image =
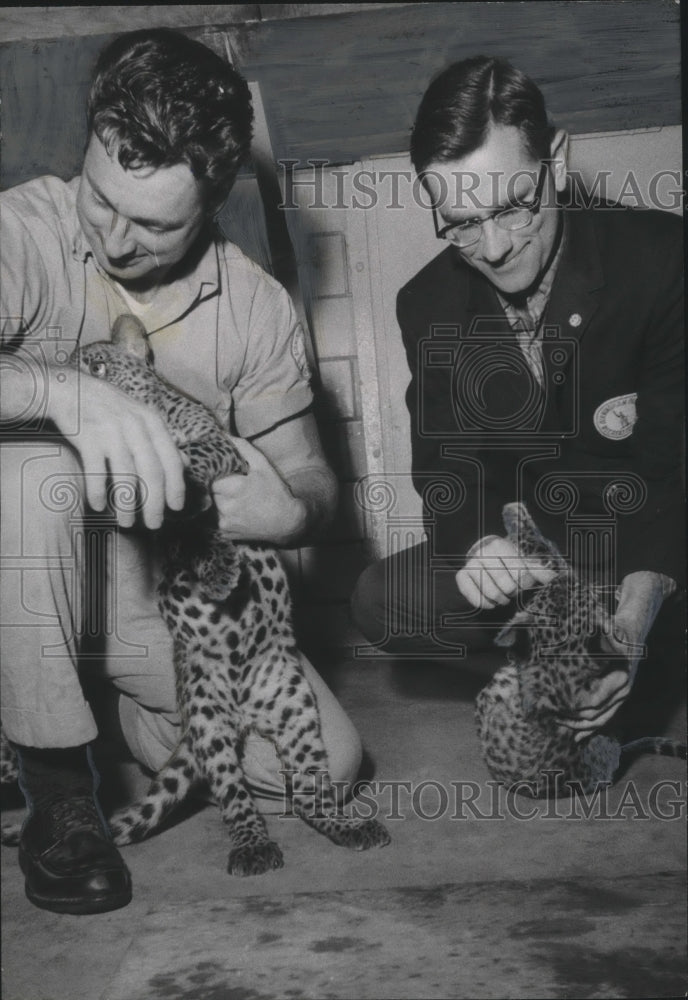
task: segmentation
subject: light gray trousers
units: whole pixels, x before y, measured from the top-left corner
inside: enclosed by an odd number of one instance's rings
[[[0,449],[2,481],[2,571],[0,575],[0,651],[2,670],[2,723],[8,739],[21,745],[49,748],[75,746],[95,739],[97,725],[83,692],[79,674],[89,670],[87,635],[97,631],[103,639],[105,658],[97,663],[119,693],[119,715],[125,738],[136,759],[155,772],[165,763],[180,738],[180,723],[176,702],[171,639],[155,603],[156,572],[148,536],[144,533],[118,530],[111,520],[85,513],[84,477],[76,454],[67,444],[43,442],[4,441]],[[317,697],[331,776],[336,781],[354,782],[360,764],[361,745],[354,727],[311,664],[302,655],[304,669]],[[272,800],[285,790],[274,745],[252,733],[246,743],[243,762],[246,776],[258,794]]]

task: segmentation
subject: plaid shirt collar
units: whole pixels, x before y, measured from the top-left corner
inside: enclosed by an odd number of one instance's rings
[[[562,216],[562,230],[557,250],[550,264],[542,278],[536,290],[523,301],[507,298],[497,291],[497,296],[511,326],[514,330],[528,333],[531,338],[538,336],[546,307],[549,300],[552,288],[565,243],[565,220]]]
[[[518,343],[530,369],[540,386],[544,385],[544,370],[542,356],[541,329],[543,317],[548,303],[565,241],[564,221],[562,217],[562,226],[559,245],[551,262],[535,291],[522,302],[507,298],[497,291],[497,295],[510,325],[515,332]]]

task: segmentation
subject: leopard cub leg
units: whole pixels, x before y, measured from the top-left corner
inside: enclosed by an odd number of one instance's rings
[[[330,780],[325,747],[322,739],[319,715],[315,696],[296,656],[273,653],[263,667],[263,684],[259,674],[251,690],[260,694],[260,703],[254,711],[254,721],[257,731],[274,743],[283,765],[288,782],[287,788],[294,813],[310,826],[339,846],[360,850],[387,845],[391,839],[385,827],[374,819],[364,819],[345,815],[338,806]],[[264,699],[274,706],[271,711],[265,704]],[[251,712],[250,705],[245,710]]]
[[[228,434],[217,427],[212,430],[200,440],[188,440],[179,443],[179,449],[188,459],[188,473],[193,480],[209,492],[215,481],[230,474],[246,475],[247,471],[246,462],[240,455]]]
[[[385,846],[390,843],[391,838],[385,826],[373,818],[366,819],[345,815],[338,806],[331,785],[328,771],[309,766],[304,768],[302,764],[298,771],[290,771],[292,808],[297,816],[319,833],[325,836],[336,845],[359,851]]]
[[[194,555],[193,568],[199,582],[201,599],[213,602],[221,602],[227,599],[235,590],[239,584],[241,573],[241,563],[239,551],[230,538],[217,528],[204,541],[203,550]]]
[[[192,749],[201,773],[208,783],[230,837],[232,847],[228,860],[228,874],[241,876],[261,874],[283,866],[283,857],[277,844],[270,840],[264,819],[259,813],[245,780],[238,756],[241,727],[234,709],[234,699],[228,696],[220,668],[210,674],[202,645],[188,652],[179,687],[179,699],[185,710]]]
[[[259,875],[284,866],[283,856],[278,845],[270,839],[264,819],[259,813],[245,780],[236,750],[236,730],[226,721],[216,730],[206,726],[203,731],[195,734],[194,747],[202,772],[207,780],[214,798],[220,808],[223,821],[228,831],[232,845],[228,858],[227,870],[229,874],[237,876]]]
[[[194,542],[189,551],[188,565],[193,568],[201,586],[203,599],[213,601],[224,601],[232,592],[239,581],[240,565],[238,551],[231,538],[219,529],[210,528],[193,534]],[[229,474],[246,474],[246,464],[237,451],[229,436],[218,428],[201,441],[188,441],[179,446],[189,461],[187,476],[198,490],[205,492],[206,506],[212,506],[211,488],[215,481]]]

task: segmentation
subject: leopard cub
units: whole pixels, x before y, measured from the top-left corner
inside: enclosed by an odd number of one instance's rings
[[[543,537],[523,503],[506,504],[502,514],[507,536],[523,556],[539,558],[555,571],[552,581],[534,592],[494,641],[507,649],[508,664],[498,670],[476,699],[476,720],[484,758],[493,777],[537,798],[593,792],[598,784],[612,782],[624,757],[650,752],[686,758],[686,745],[669,739],[647,737],[624,744],[603,733],[592,734],[579,741],[563,721],[575,714],[600,678],[612,670],[630,670],[630,662],[616,659],[602,649],[601,636],[611,628],[611,620],[594,587],[579,578],[552,542]]]
[[[74,359],[81,369],[155,408],[163,416],[175,442],[188,461],[187,495],[202,512],[172,519],[156,534],[163,569],[158,591],[158,607],[174,641],[174,662],[183,736],[171,759],[154,778],[143,800],[116,812],[108,821],[116,844],[137,841],[153,831],[202,779],[208,783],[230,835],[229,874],[255,875],[284,865],[280,848],[272,841],[243,774],[240,751],[247,731],[254,730],[274,744],[288,780],[284,785],[295,814],[338,845],[360,850],[389,843],[388,831],[376,820],[348,817],[338,807],[329,778],[316,698],[301,666],[293,632],[287,578],[277,553],[264,546],[232,542],[219,528],[209,492],[214,480],[233,472],[246,473],[246,467],[231,438],[206,407],[175,390],[156,374],[144,328],[136,317],[124,315],[114,323],[111,341],[81,347]]]

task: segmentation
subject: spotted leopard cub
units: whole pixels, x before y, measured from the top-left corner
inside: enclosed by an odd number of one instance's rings
[[[493,777],[536,797],[567,795],[580,788],[585,794],[593,791],[598,784],[611,782],[623,756],[648,751],[686,757],[686,747],[671,740],[650,737],[622,745],[611,737],[597,733],[576,743],[574,732],[560,721],[573,715],[602,676],[619,668],[619,660],[602,652],[601,639],[612,623],[594,588],[580,580],[554,545],[542,536],[524,505],[515,503],[504,506],[503,517],[507,535],[522,555],[536,557],[557,573],[550,583],[537,590],[534,595],[497,636],[495,643],[508,648],[508,665],[500,668],[476,699],[476,718],[483,755]]]
[[[188,458],[191,483],[207,510],[200,517],[174,521],[159,533],[163,570],[158,590],[158,606],[173,638],[178,701],[185,733],[174,755],[153,781],[144,800],[115,814],[109,823],[117,844],[138,840],[154,830],[200,778],[208,781],[232,840],[227,870],[234,875],[258,874],[283,865],[281,850],[269,839],[264,819],[257,810],[241,768],[241,744],[251,728],[274,743],[285,770],[291,775],[291,807],[305,822],[337,844],[359,850],[387,844],[390,836],[380,823],[345,816],[338,808],[330,783],[315,696],[303,672],[293,635],[288,587],[283,567],[275,552],[262,546],[232,543],[215,525],[216,513],[210,502],[210,487],[221,475],[247,471],[230,437],[204,406],[180,394],[156,375],[144,329],[136,318],[124,315],[114,324],[111,343],[94,344],[81,349],[78,360],[82,369],[156,408],[162,414],[178,447]]]

